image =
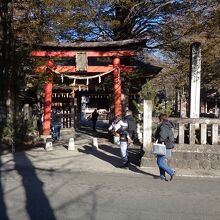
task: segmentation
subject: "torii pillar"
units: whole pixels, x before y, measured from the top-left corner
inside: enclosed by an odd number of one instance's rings
[[[45,93],[44,106],[44,110],[43,127],[43,135],[48,136],[50,135],[51,118],[51,113],[52,97],[52,82],[48,81],[47,83],[46,81],[45,88]]]
[[[53,86],[52,81],[53,83],[52,76],[46,81],[44,89],[45,90],[44,107],[43,127],[43,135],[45,136],[49,136],[50,134],[51,120],[51,116],[52,98],[52,92]],[[53,67],[54,63],[52,61],[48,61],[47,66],[49,67]],[[47,69],[46,68],[46,72],[49,74],[51,74],[51,71]]]
[[[198,42],[196,42],[191,45],[190,64],[190,118],[199,118],[200,114],[200,100],[201,74],[201,44]]]
[[[116,68],[113,72],[114,82],[114,108],[115,108],[114,110],[115,116],[121,115],[122,114],[122,110],[121,95],[122,95],[121,90],[121,84],[120,71],[119,66],[120,68],[120,59],[119,57],[115,57],[114,59],[113,57],[113,67]]]

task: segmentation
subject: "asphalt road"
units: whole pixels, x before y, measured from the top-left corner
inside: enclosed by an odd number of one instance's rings
[[[220,220],[220,179],[216,178],[199,178],[181,177],[177,176],[173,181],[167,182],[156,179],[152,175],[130,172],[128,169],[119,173],[91,172],[65,170],[37,169],[32,166],[22,166],[18,164],[12,169],[8,169],[1,172],[0,193],[0,220],[19,220],[86,220],[167,220]]]

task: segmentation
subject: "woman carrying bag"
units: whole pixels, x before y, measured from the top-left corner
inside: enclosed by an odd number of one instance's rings
[[[166,115],[165,114],[161,114],[159,117],[160,123],[156,131],[155,136],[155,137],[159,144],[160,143],[164,143],[166,146],[166,155],[156,155],[157,159],[157,163],[159,168],[160,174],[160,178],[166,181],[167,181],[165,172],[166,174],[167,172],[170,176],[170,181],[172,180],[175,174],[175,170],[168,166],[167,161],[167,160],[171,159],[172,150],[174,147],[174,135],[172,130],[173,126],[173,124],[169,121],[168,120]]]

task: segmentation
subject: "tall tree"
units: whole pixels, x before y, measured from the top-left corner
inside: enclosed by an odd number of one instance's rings
[[[26,79],[26,74],[31,72],[31,64],[29,54],[30,45],[41,37],[40,33],[41,25],[42,17],[38,15],[40,12],[40,8],[37,1],[36,3],[30,0],[21,1],[19,0],[2,0],[0,3],[0,51],[0,78],[1,76],[0,85],[1,88],[0,93],[0,121],[1,119],[0,135],[3,131],[5,126],[11,128],[9,129],[14,130],[15,126],[16,113],[18,113],[20,108],[19,99],[20,91],[24,88]]]
[[[64,40],[113,40],[144,37],[145,38],[153,39],[154,35],[158,32],[158,28],[178,12],[178,10],[187,10],[178,0],[171,1],[163,0],[153,0],[149,1],[139,0],[120,0],[122,1],[114,0],[99,0],[89,1],[85,0],[81,1],[70,1],[72,0],[65,1],[59,0],[54,3],[50,0],[51,15],[53,15],[51,26],[56,33],[58,38]]]
[[[173,89],[179,89],[183,87],[187,88],[189,84],[190,46],[193,42],[200,42],[202,45],[202,89],[207,91],[208,87],[210,91],[217,90],[220,86],[219,68],[220,40],[220,29],[219,25],[220,21],[220,6],[218,1],[204,1],[202,0],[198,1],[188,1],[189,6],[186,14],[177,16],[164,25],[164,28],[159,29],[161,37],[157,40],[162,43],[160,49],[160,51],[167,60],[167,65],[164,66],[163,74],[158,77],[163,78],[164,83],[169,89],[170,82],[173,82]]]

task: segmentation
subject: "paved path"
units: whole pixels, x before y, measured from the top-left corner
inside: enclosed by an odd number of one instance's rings
[[[181,170],[177,170],[177,175],[172,182],[168,182],[162,181],[157,178],[158,170],[154,168],[145,168],[141,169],[133,163],[131,165],[128,170],[116,168],[120,163],[119,150],[118,146],[113,145],[104,138],[105,134],[93,133],[86,129],[74,134],[69,131],[65,131],[65,137],[62,141],[55,144],[53,151],[45,151],[42,147],[34,148],[28,151],[15,152],[15,154],[8,154],[0,156],[0,220],[19,220],[63,220],[67,219],[72,220],[140,220],[172,219],[177,220],[193,219],[198,220],[204,219],[218,220],[220,215],[220,196],[219,192],[220,188],[220,176],[218,172],[210,174],[203,171]],[[68,151],[65,147],[67,143],[67,137],[75,136],[77,150],[73,151]],[[93,151],[90,144],[93,136],[100,136],[100,147],[99,151]],[[130,149],[131,154],[136,152],[137,148]]]

